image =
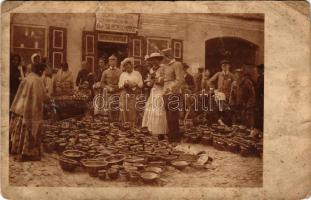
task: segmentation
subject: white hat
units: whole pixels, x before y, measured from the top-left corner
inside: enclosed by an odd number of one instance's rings
[[[129,58],[125,58],[121,63],[121,67],[122,69],[125,64],[130,62],[133,66],[134,64],[134,58],[132,57],[127,57]]]
[[[117,57],[113,54],[107,59],[112,60],[117,60]]]
[[[151,53],[151,55],[146,59],[149,60],[153,58],[163,58],[163,55],[159,54],[161,53],[156,52],[155,53]]]

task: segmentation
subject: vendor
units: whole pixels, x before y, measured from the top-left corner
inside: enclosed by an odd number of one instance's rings
[[[74,85],[73,81],[73,77],[71,71],[69,71],[69,68],[68,63],[64,63],[61,65],[61,69],[59,69],[53,81],[53,89],[54,87],[53,94],[55,95],[70,94],[73,89],[73,85]]]
[[[82,60],[81,69],[78,73],[76,80],[76,86],[79,87],[79,85],[83,83],[85,81],[89,81],[88,78],[88,76],[90,72],[87,61],[83,61]]]
[[[105,70],[102,74],[101,81],[101,85],[102,87],[106,92],[108,100],[108,106],[110,119],[113,121],[118,121],[119,117],[119,91],[118,84],[119,78],[121,74],[121,70],[117,67],[117,58],[115,55],[111,55],[108,59],[109,68]]]
[[[143,82],[141,74],[137,71],[134,70],[134,59],[132,58],[127,58],[122,61],[121,65],[124,70],[121,75],[120,78],[118,85],[121,90],[120,101],[120,121],[123,122],[130,122],[132,127],[136,127],[136,119],[137,113],[136,106],[136,98],[138,94],[141,94],[141,89],[143,86]]]

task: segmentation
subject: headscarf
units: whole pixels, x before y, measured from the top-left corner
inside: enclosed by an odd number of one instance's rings
[[[36,53],[34,53],[31,57],[31,62],[34,63],[34,58],[37,56],[39,56],[41,59],[40,54]]]

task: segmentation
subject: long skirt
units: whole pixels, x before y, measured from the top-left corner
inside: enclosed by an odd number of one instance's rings
[[[137,111],[136,110],[136,95],[134,94],[130,94],[123,90],[120,95],[120,116],[120,121],[124,123],[125,122],[130,122],[133,128],[136,124]]]
[[[162,88],[152,87],[150,95],[146,104],[145,111],[143,116],[142,125],[144,127],[148,127],[148,130],[154,135],[167,134],[168,127],[167,126],[167,121],[165,107],[164,108],[163,92]]]
[[[32,159],[36,159],[34,160],[40,159],[41,155],[41,129],[40,127],[36,130],[37,132],[35,139],[32,134],[32,130],[24,125],[22,122],[23,122],[23,118],[22,117],[17,115],[13,115],[11,120],[10,123],[9,131],[10,137],[10,153],[13,154],[17,154],[21,159],[25,158]]]

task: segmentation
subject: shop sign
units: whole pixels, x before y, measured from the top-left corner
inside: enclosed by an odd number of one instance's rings
[[[138,28],[139,15],[137,14],[124,14],[118,13],[120,14],[110,13],[97,13],[96,16],[96,30],[101,31],[115,32],[130,33],[136,33]]]
[[[103,42],[120,43],[126,43],[126,44],[128,43],[128,39],[127,35],[110,34],[99,33],[98,36],[98,40],[99,42]]]

